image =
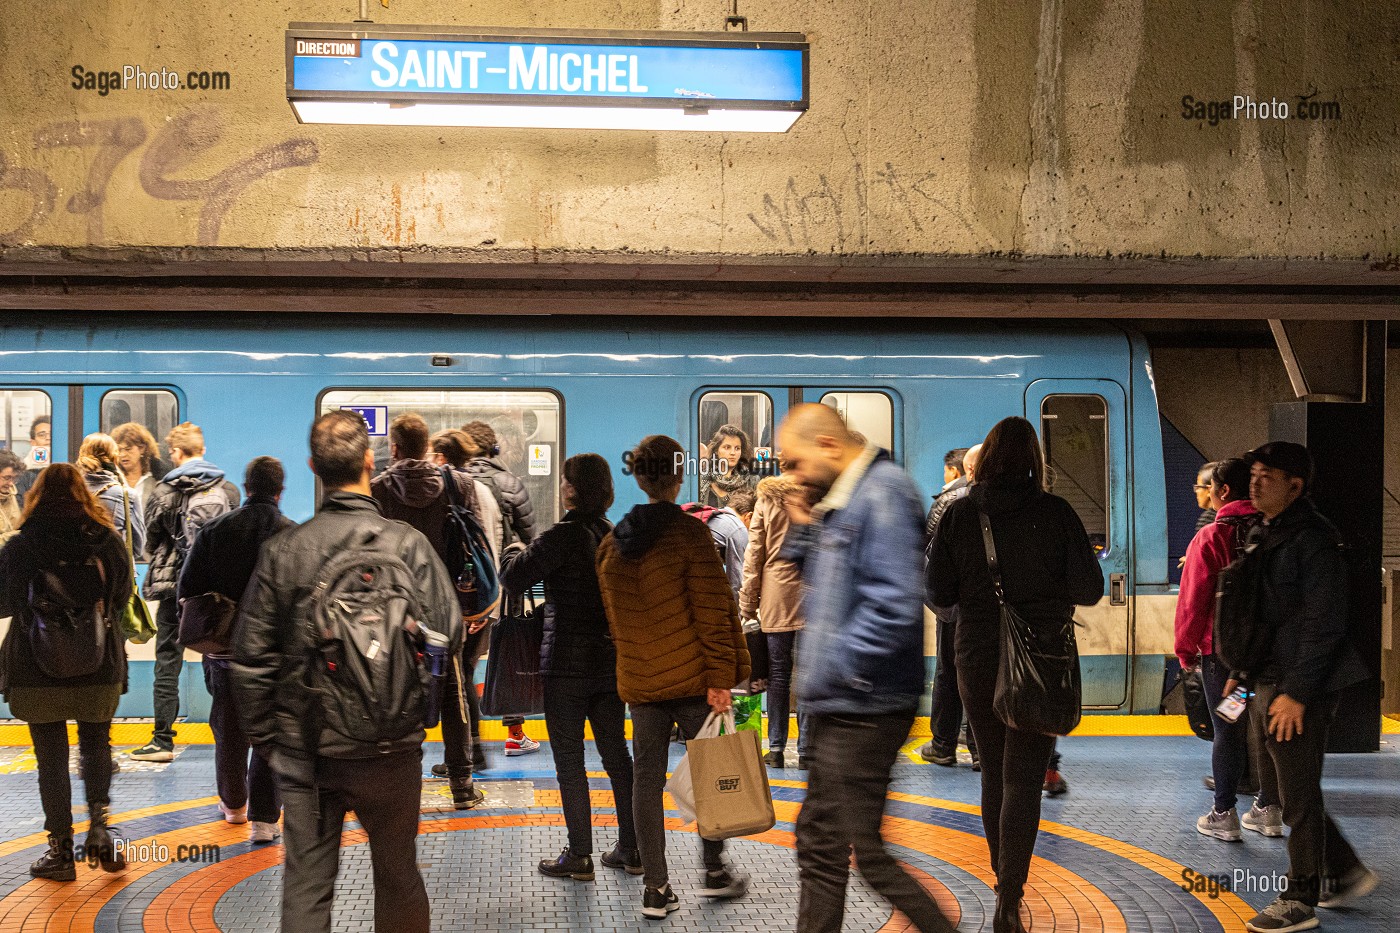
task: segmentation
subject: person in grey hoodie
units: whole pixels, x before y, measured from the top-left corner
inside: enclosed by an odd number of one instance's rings
[[[183,664],[183,650],[178,641],[179,613],[176,595],[178,580],[195,533],[202,524],[239,506],[241,497],[237,487],[225,479],[224,471],[205,459],[206,448],[202,429],[187,421],[176,426],[165,439],[174,468],[163,477],[143,504],[148,568],[141,590],[145,599],[157,601],[154,680],[153,687],[154,723],[152,741],[128,754],[134,760],[165,762],[173,760],[174,725],[180,706],[179,680]]]

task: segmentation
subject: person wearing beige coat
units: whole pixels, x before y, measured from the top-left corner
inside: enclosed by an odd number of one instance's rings
[[[746,552],[742,586],[739,596],[739,611],[743,619],[757,618],[767,641],[769,657],[768,706],[768,731],[769,751],[764,760],[770,767],[782,768],[789,735],[790,697],[797,636],[803,625],[801,605],[802,581],[797,564],[779,557],[789,528],[789,520],[784,504],[787,497],[804,495],[796,482],[786,477],[765,477],[757,486],[757,500],[749,527],[749,546]],[[809,732],[803,726],[803,710],[798,708],[798,768],[805,768],[808,749],[805,743]]]

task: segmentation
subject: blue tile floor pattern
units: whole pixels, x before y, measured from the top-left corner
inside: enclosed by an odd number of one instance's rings
[[[1042,818],[1134,845],[1201,874],[1266,876],[1286,869],[1286,842],[1247,833],[1243,843],[1224,843],[1198,835],[1193,824],[1212,802],[1199,779],[1208,771],[1209,745],[1190,737],[1083,737],[1061,742],[1070,794],[1045,801]],[[557,852],[564,842],[563,827],[533,826],[424,834],[419,848],[438,930],[655,930],[636,914],[641,880],[600,869],[594,885],[546,880],[534,871],[534,862]],[[1364,860],[1383,876],[1382,887],[1352,911],[1320,912],[1324,931],[1393,931],[1400,898],[1400,751],[1389,736],[1378,754],[1328,756],[1325,787],[1329,809]],[[732,843],[733,861],[755,877],[751,895],[741,902],[701,905],[694,894],[700,878],[692,834],[672,831],[669,848],[673,879],[685,905],[664,924],[667,931],[792,929],[798,894],[793,850],[746,839]],[[1130,931],[1217,930],[1221,927],[1203,899],[1187,895],[1175,881],[1096,845],[1042,829],[1036,853],[1101,890],[1115,902]],[[925,798],[920,802],[891,800],[889,815],[980,836],[980,817],[936,803],[977,804],[980,776],[966,768],[940,768],[901,758],[891,791]],[[212,793],[212,747],[192,746],[172,765],[158,771],[122,772],[114,780],[114,809],[119,811],[207,797]],[[229,890],[215,908],[215,919],[225,931],[275,928],[280,867],[256,873]],[[898,848],[898,858],[936,878],[956,896],[963,912],[961,931],[990,929],[991,890],[968,872],[913,849]],[[144,909],[168,885],[202,866],[172,864],[117,890],[95,919],[96,930],[141,930]],[[352,846],[343,851],[336,930],[369,930],[372,899],[367,846]],[[0,842],[42,830],[34,774],[0,774]],[[213,805],[132,819],[120,828],[127,838],[140,838],[218,819]],[[547,750],[527,758],[493,759],[500,767],[482,775],[483,781],[528,781],[541,790],[555,788]],[[890,917],[888,908],[855,879],[845,930],[879,930]],[[0,858],[0,898],[11,894],[28,880],[25,868],[40,851],[37,845]],[[1268,891],[1238,891],[1241,898],[1258,908],[1272,897]],[[800,801],[802,790],[778,785],[773,792],[778,801]],[[224,847],[224,860],[249,850],[244,843]],[[425,819],[453,819],[464,815],[450,811],[425,813]],[[611,829],[596,830],[599,849],[612,841]],[[493,809],[491,815],[556,811]],[[803,774],[790,770],[773,775],[799,782]],[[425,762],[437,761],[441,751],[429,746]],[[590,747],[590,769],[601,769]]]

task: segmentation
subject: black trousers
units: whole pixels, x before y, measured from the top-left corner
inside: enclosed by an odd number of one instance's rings
[[[153,698],[154,724],[152,743],[168,750],[172,750],[175,733],[174,724],[179,714],[180,702],[180,679],[183,663],[183,649],[178,642],[178,604],[174,596],[157,601]]]
[[[585,761],[585,722],[591,724],[596,745],[612,787],[618,824],[618,845],[626,851],[637,849],[633,810],[634,769],[625,734],[625,706],[617,694],[613,678],[545,677],[544,682],[544,712],[559,785],[570,850],[575,855],[590,855],[593,851],[591,800]]]
[[[205,658],[202,664],[206,687],[211,696],[210,725],[215,741],[216,784],[221,801],[232,810],[247,805],[249,821],[272,823],[278,821],[281,807],[276,775],[261,752],[254,749],[241,724],[227,663],[216,659]]]
[[[809,749],[810,768],[807,793],[796,826],[800,888],[797,933],[839,933],[842,927],[852,849],[862,878],[913,922],[919,931],[952,930],[931,897],[895,860],[885,847],[880,827],[894,763],[916,715],[912,712],[875,715],[808,714],[807,721],[813,736]]]
[[[957,620],[957,607],[936,610],[936,661],[931,710],[932,744],[940,752],[951,753],[956,750],[964,712],[958,686],[955,644]],[[975,758],[978,753],[973,731],[969,724],[968,733],[969,750]]]
[[[469,707],[470,731],[473,741],[479,741],[481,712],[479,699],[475,686],[475,677],[478,664],[489,648],[489,635],[492,627],[488,625],[476,633],[467,635],[464,646],[463,674],[466,681],[464,685]],[[502,717],[502,723],[508,727],[523,725],[526,717],[520,716]],[[468,747],[468,758],[472,752]]]
[[[474,744],[477,740],[479,714],[473,715],[476,702],[475,691],[469,671],[474,669],[475,661],[467,659],[467,646],[464,647],[460,662],[463,683],[459,684],[456,665],[450,665],[443,686],[440,721],[444,751],[444,762],[447,768],[449,780],[455,784],[471,783]],[[463,710],[462,697],[467,699],[467,708]]]
[[[959,671],[959,687],[971,731],[976,733],[982,772],[981,810],[991,865],[997,876],[1001,897],[1018,901],[1022,896],[1038,832],[1044,779],[1055,748],[1055,737],[1006,728],[993,709],[996,674],[995,658],[990,665],[981,665],[969,671],[964,664]]]
[[[1268,708],[1277,694],[1276,685],[1257,685],[1255,697],[1250,700],[1249,711],[1254,726],[1264,738],[1268,761],[1261,763],[1261,788],[1264,769],[1271,767],[1276,778],[1283,819],[1290,831],[1288,838],[1289,865],[1287,888],[1282,897],[1316,906],[1321,893],[1331,888],[1337,880],[1360,864],[1359,858],[1326,811],[1321,784],[1328,728],[1338,700],[1335,695],[1323,697],[1305,708],[1302,733],[1283,743],[1267,734]]]
[[[343,822],[347,811],[352,810],[368,835],[374,880],[374,929],[379,933],[425,933],[430,929],[429,904],[423,879],[417,867],[416,844],[420,812],[422,750],[368,759],[319,759],[314,787],[281,777],[284,817],[285,858],[280,929],[292,933],[329,933]]]
[[[672,728],[677,725],[684,739],[692,739],[704,724],[710,710],[704,696],[632,705],[634,772],[634,821],[646,886],[658,891],[668,883],[663,795],[666,779]],[[703,863],[707,869],[722,869],[724,843],[701,838]]]
[[[71,786],[69,772],[69,746],[66,722],[28,723],[36,758],[42,809],[45,817],[45,832],[59,838],[71,838],[73,829]],[[109,805],[111,775],[110,722],[77,722],[80,757],[88,809]]]

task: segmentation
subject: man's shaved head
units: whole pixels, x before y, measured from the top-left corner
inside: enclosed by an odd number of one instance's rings
[[[834,409],[826,405],[807,403],[792,408],[780,426],[778,438],[785,471],[812,493],[824,495],[847,465],[859,456],[864,446]]]
[[[816,443],[817,437],[826,436],[846,445],[854,445],[859,444],[837,411],[828,405],[812,403],[803,403],[791,409],[782,424],[782,429],[800,441],[811,444]]]
[[[975,478],[976,464],[982,449],[982,444],[976,444],[969,448],[964,455],[963,460],[965,474],[971,478]]]

